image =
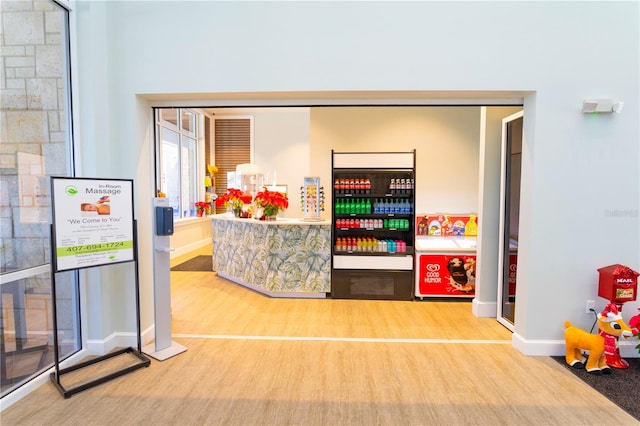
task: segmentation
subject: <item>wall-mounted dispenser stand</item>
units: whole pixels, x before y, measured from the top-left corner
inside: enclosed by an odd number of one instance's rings
[[[170,237],[173,233],[174,228],[173,219],[173,211],[168,198],[153,198],[154,211],[153,218],[153,225],[154,235],[153,240],[154,290],[155,341],[143,347],[144,353],[158,360],[162,361],[186,351],[187,348],[171,340],[171,300],[170,277]]]

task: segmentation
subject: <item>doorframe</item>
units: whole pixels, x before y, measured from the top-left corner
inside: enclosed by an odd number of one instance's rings
[[[505,319],[503,315],[503,295],[504,287],[508,285],[508,281],[505,285],[504,280],[505,244],[505,233],[506,211],[505,207],[507,186],[506,188],[507,149],[507,125],[511,122],[524,117],[524,110],[508,116],[502,119],[501,157],[500,186],[500,195],[499,199],[500,207],[499,229],[498,252],[498,282],[496,299],[497,303],[497,310],[496,317],[497,321],[512,332],[514,332],[515,326],[515,315],[513,323]]]

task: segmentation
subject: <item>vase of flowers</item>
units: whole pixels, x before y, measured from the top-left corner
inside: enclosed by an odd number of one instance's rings
[[[264,190],[258,193],[254,200],[257,210],[262,209],[262,216],[257,218],[264,220],[274,220],[279,212],[279,211],[284,210],[288,207],[288,198],[282,193],[274,191],[270,191],[264,187]]]
[[[209,202],[201,201],[199,201],[195,203],[196,211],[198,217],[202,217],[206,212],[207,216],[210,212],[211,206]]]
[[[216,199],[216,206],[221,207],[230,208],[232,211],[235,217],[249,217],[247,216],[243,216],[244,211],[243,207],[250,204],[252,201],[252,195],[245,193],[239,189],[229,188],[226,193],[223,194]]]

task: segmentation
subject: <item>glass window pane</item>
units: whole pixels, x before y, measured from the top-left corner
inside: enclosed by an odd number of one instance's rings
[[[172,108],[163,108],[159,110],[160,112],[160,119],[163,125],[176,128],[178,127],[178,109]]]
[[[0,243],[3,248],[0,252],[0,271],[4,273],[44,264],[50,262],[49,245],[49,221],[50,203],[48,175],[67,175],[69,170],[67,151],[68,144],[67,125],[69,121],[68,104],[68,80],[65,67],[66,13],[52,2],[35,2],[25,1],[21,10],[24,18],[20,20],[4,19],[5,31],[0,48],[1,76],[12,87],[10,91],[4,88],[0,97],[2,137],[0,148],[2,163],[0,170]],[[17,25],[26,21],[30,25]],[[43,10],[47,16],[43,20]]]
[[[199,190],[204,179],[198,177],[199,163],[197,135],[200,115],[195,112],[178,108],[160,108],[156,110],[157,124],[157,138],[156,146],[158,170],[156,172],[158,183],[158,189],[165,194],[174,210],[174,218],[192,217],[197,215],[195,204],[199,199]],[[160,117],[179,117],[180,126],[174,129],[167,127],[167,122]],[[171,110],[170,114],[166,110]]]
[[[195,202],[198,201],[197,186],[197,143],[195,139],[183,137],[182,150],[182,205],[185,218],[186,217],[191,217],[196,215]]]
[[[70,107],[68,13],[53,1],[20,1],[20,19],[16,19],[12,9],[0,8],[0,21],[3,25],[3,35],[0,39],[0,71],[3,81],[0,97],[0,125],[2,132],[0,178],[0,296],[0,358],[3,396],[53,365],[52,330],[51,276],[48,272],[50,260],[50,175],[67,176],[72,173],[71,160]],[[60,361],[80,348],[77,272],[57,273],[58,327],[60,339]]]
[[[183,132],[188,135],[196,137],[196,114],[190,111],[183,109],[181,115],[181,127]]]
[[[161,128],[161,156],[162,160],[161,181],[161,191],[164,192],[174,210],[174,215],[179,217],[180,213],[180,152],[179,148],[180,144],[180,137],[178,133],[165,128]]]
[[[23,383],[40,371],[54,363],[51,285],[51,277],[49,273],[45,273],[1,284],[0,312],[2,325],[2,353],[0,359],[2,375],[2,392],[3,396],[15,387]],[[75,272],[65,272],[56,274],[57,316],[59,352],[60,360],[78,350],[79,319],[77,294],[75,280]]]

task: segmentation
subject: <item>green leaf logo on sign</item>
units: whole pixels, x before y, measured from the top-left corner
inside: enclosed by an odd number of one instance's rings
[[[73,186],[67,186],[65,189],[66,194],[72,196],[78,194],[78,189]]]

